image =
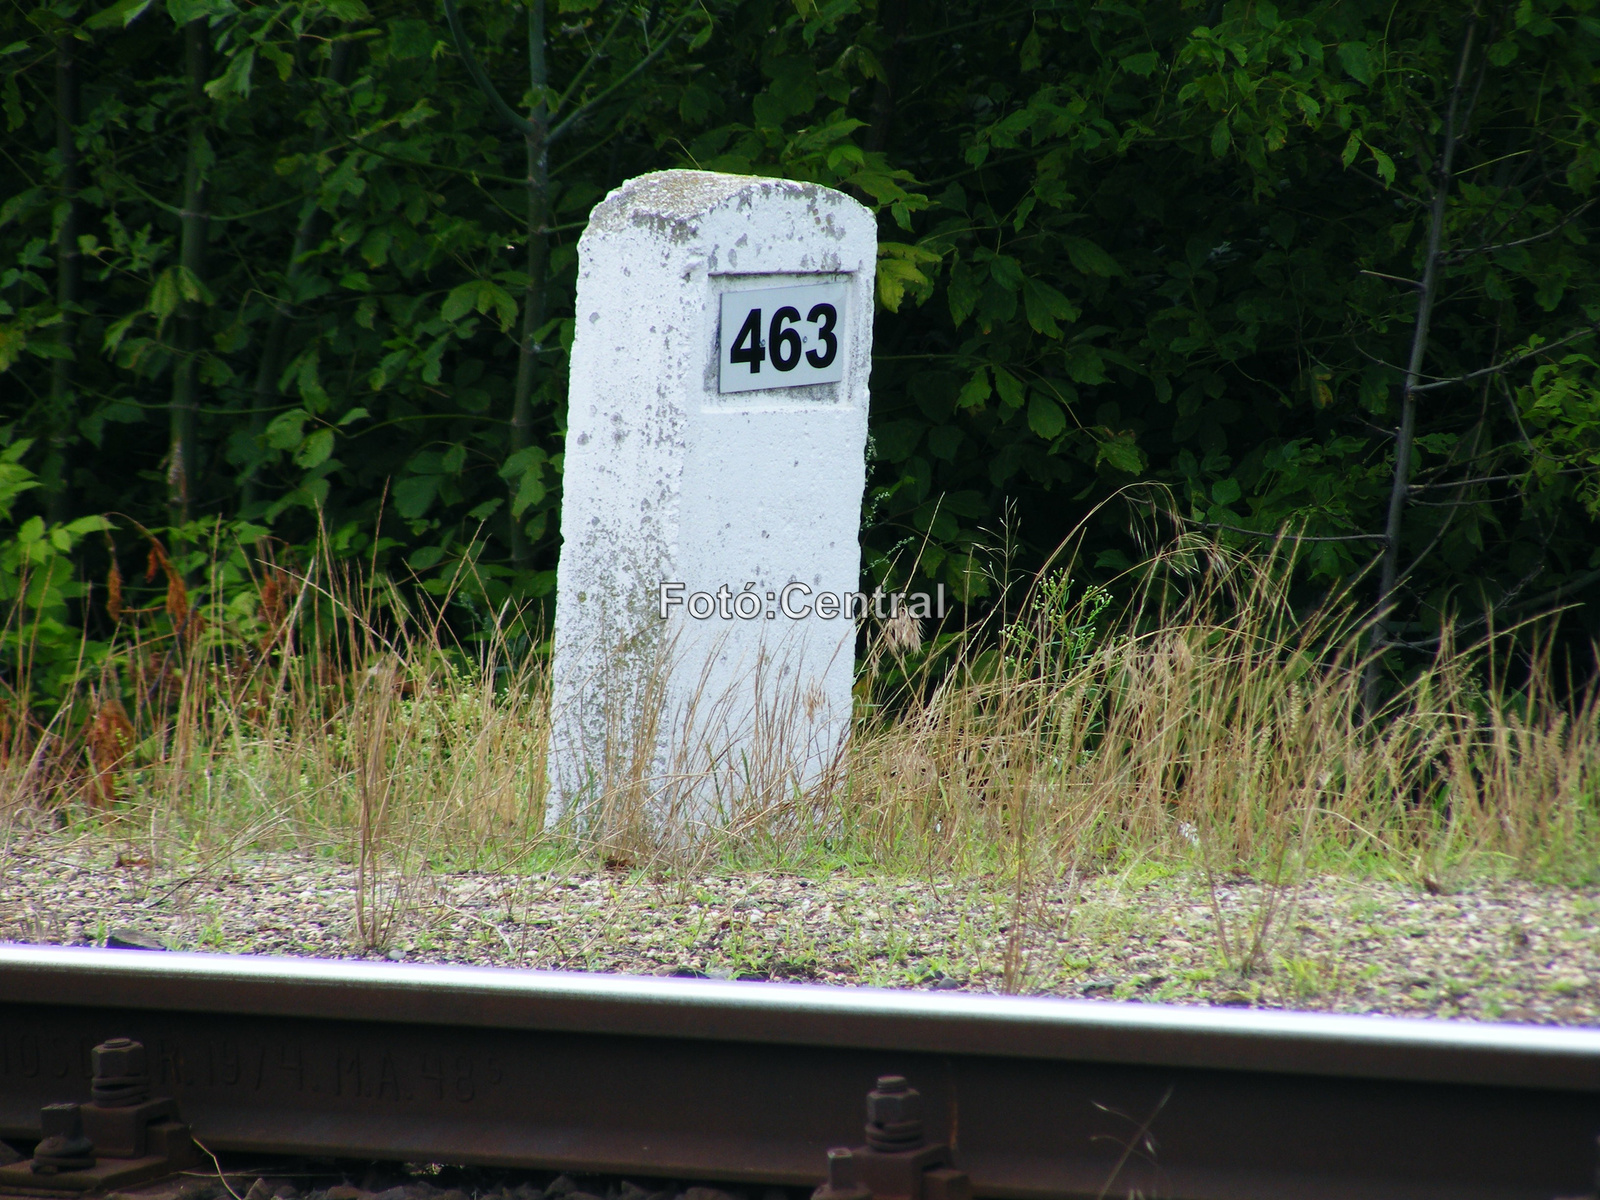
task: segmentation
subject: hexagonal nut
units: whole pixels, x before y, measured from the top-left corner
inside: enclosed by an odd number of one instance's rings
[[[111,1079],[145,1075],[147,1071],[146,1049],[141,1043],[125,1038],[117,1038],[94,1047],[90,1054],[94,1078]]]
[[[891,1125],[921,1120],[923,1115],[922,1096],[916,1089],[908,1089],[902,1092],[888,1093],[875,1091],[868,1093],[867,1104],[868,1123],[876,1125]]]

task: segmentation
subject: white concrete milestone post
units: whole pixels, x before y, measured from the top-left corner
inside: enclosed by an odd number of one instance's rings
[[[876,244],[875,221],[866,207],[828,187],[680,169],[636,177],[598,204],[582,237],[569,397],[554,646],[549,818],[553,823],[629,786],[651,815],[710,819],[721,804],[814,781],[843,745],[851,712],[855,621],[807,601],[813,595],[851,593],[858,588]]]

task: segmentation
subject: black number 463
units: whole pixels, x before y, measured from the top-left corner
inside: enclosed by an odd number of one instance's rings
[[[758,373],[770,350],[772,366],[778,371],[787,372],[798,366],[802,353],[802,341],[799,331],[792,327],[802,319],[799,310],[787,304],[774,311],[767,329],[767,341],[762,340],[763,309],[757,308],[750,310],[730,349],[729,360],[733,364],[748,363],[751,374]],[[834,360],[839,349],[835,328],[838,312],[832,303],[817,303],[804,319],[816,327],[820,348],[803,352],[805,359],[815,369],[827,368]]]

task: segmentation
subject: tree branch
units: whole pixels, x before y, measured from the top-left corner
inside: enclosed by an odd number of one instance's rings
[[[1537,566],[1503,594],[1499,601],[1486,607],[1480,615],[1467,622],[1452,622],[1450,629],[1451,637],[1458,637],[1464,631],[1488,624],[1499,611],[1514,612],[1559,598],[1562,593],[1587,584],[1600,576],[1600,570],[1596,570],[1531,599],[1515,604],[1511,603],[1532,581],[1544,573],[1545,568],[1542,564]],[[1442,639],[1442,634],[1416,641],[1391,640],[1389,644],[1417,650],[1426,650],[1437,646]]]
[[[1555,341],[1532,348],[1502,362],[1464,375],[1441,379],[1425,384],[1417,384],[1409,390],[1415,392],[1425,392],[1469,382],[1501,373],[1531,359],[1600,331],[1600,322],[1571,333]]]
[[[1381,272],[1366,269],[1362,269],[1357,273],[1368,275],[1403,284],[1410,288],[1419,289],[1423,286],[1420,281],[1392,275]]]
[[[1422,507],[1458,508],[1495,503],[1492,498],[1480,496],[1476,498],[1435,501],[1421,500],[1411,500],[1412,505]]]
[[[908,43],[937,38],[942,38],[967,29],[1003,23],[1019,16],[1031,14],[1034,10],[1032,5],[1007,12],[993,15],[937,30],[913,35],[902,36],[901,41]]]
[[[1463,487],[1478,484],[1515,481],[1527,478],[1532,473],[1530,471],[1494,476],[1486,476],[1449,483],[1424,485],[1413,485],[1413,491],[1435,488]],[[1600,472],[1600,467],[1576,467],[1549,472],[1548,476],[1586,475]],[[1414,501],[1414,503],[1429,503],[1422,501]]]
[[[624,4],[619,7],[618,15],[600,42],[590,53],[567,87],[551,107],[549,114],[552,118],[559,114],[593,66],[599,60],[623,21],[630,13],[629,5]]]
[[[1361,541],[1384,541],[1384,534],[1365,534],[1313,536],[1285,532],[1281,525],[1276,531],[1265,531],[1219,523],[1190,521],[1199,528],[1212,529],[1238,533],[1263,538],[1281,539],[1299,542],[1338,542]]]
[[[531,123],[514,111],[501,96],[490,80],[473,52],[469,43],[454,0],[443,0],[446,17],[457,51],[474,83],[490,102],[497,113],[514,131],[525,137],[532,131]]]
[[[1445,259],[1449,262],[1458,262],[1479,254],[1484,254],[1535,243],[1555,235],[1595,204],[1597,200],[1591,199],[1580,206],[1554,226],[1540,233],[1523,238],[1496,244],[1488,244],[1471,249],[1454,252]]]
[[[1441,483],[1417,484],[1410,485],[1409,490],[1413,492],[1429,490],[1439,490],[1470,486],[1479,484],[1508,481],[1523,478],[1528,472],[1521,472],[1491,476],[1485,476]]]
[[[420,170],[437,171],[466,178],[480,187],[485,180],[517,187],[525,186],[525,179],[509,177],[493,173],[452,166],[418,158],[409,158],[361,141],[358,135],[349,135],[335,129],[335,134],[347,145],[393,162]]]
[[[101,169],[150,204],[174,217],[182,218],[186,215],[183,207],[163,201],[149,193],[130,178],[113,167],[102,165]],[[225,222],[245,219],[261,215],[315,197],[315,192],[293,196],[256,209],[240,213],[228,214],[207,213],[208,220]]]
[[[1456,507],[1452,502],[1451,509],[1425,546],[1400,573],[1396,581],[1396,587],[1405,585],[1412,575],[1442,541],[1452,527],[1457,515]],[[1466,461],[1475,461],[1478,456],[1476,452],[1485,432],[1490,385],[1486,380],[1481,391],[1479,416],[1473,427],[1471,441],[1471,452]],[[1497,323],[1493,353],[1498,353],[1500,329]],[[1463,501],[1465,488],[1457,484],[1456,501]],[[1426,503],[1413,500],[1413,504]]]
[[[1538,596],[1508,607],[1507,610],[1512,612],[1553,602],[1560,599],[1566,593],[1578,590],[1600,579],[1600,569],[1595,569],[1569,580]]]
[[[692,7],[685,11],[663,37],[656,47],[621,77],[583,104],[550,130],[546,144],[553,144],[573,127],[579,120],[611,94],[629,82],[647,68],[669,48],[671,41],[697,10]]]

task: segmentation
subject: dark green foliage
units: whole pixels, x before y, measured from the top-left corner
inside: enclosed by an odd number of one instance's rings
[[[891,157],[919,177],[938,205],[917,223],[917,246],[940,256],[938,284],[910,284],[927,302],[912,319],[882,326],[876,439],[886,469],[886,514],[914,536],[930,529],[942,548],[987,540],[977,529],[1012,495],[1022,500],[1021,531],[1043,550],[1119,486],[1143,479],[1165,483],[1192,524],[1335,537],[1381,534],[1391,477],[1396,398],[1413,330],[1422,264],[1444,117],[1469,12],[1466,6],[1341,3],[1320,5],[1063,5],[997,21],[973,5],[967,28],[909,46]],[[1449,500],[1450,508],[1409,506],[1401,540],[1404,564],[1420,558],[1405,615],[1426,626],[1450,606],[1471,611],[1595,577],[1598,443],[1569,412],[1562,434],[1534,419],[1571,386],[1579,409],[1599,412],[1586,358],[1570,358],[1599,314],[1587,205],[1597,158],[1591,115],[1600,26],[1581,5],[1528,4],[1483,10],[1468,71],[1466,117],[1445,212],[1441,293],[1424,367],[1427,377],[1463,375],[1578,333],[1577,342],[1502,373],[1431,392],[1421,399],[1412,501]],[[1382,542],[1365,538],[1307,544],[1309,574],[1332,583],[1369,564]],[[1106,508],[1090,544],[1108,568],[1137,553],[1122,532],[1146,491]]]
[[[1600,573],[1600,357],[1588,334],[1600,316],[1600,261],[1592,244],[1600,10],[1586,0],[1525,0],[1511,4],[1215,3],[913,4],[903,0],[548,1],[543,95],[529,93],[528,13],[520,3],[470,2],[460,15],[492,86],[518,115],[594,102],[549,153],[548,259],[526,447],[511,437],[519,330],[528,287],[526,147],[455,53],[442,8],[415,0],[121,0],[101,11],[76,0],[9,0],[0,32],[0,429],[41,486],[17,495],[3,542],[35,513],[56,522],[107,513],[126,543],[177,518],[249,522],[294,545],[326,531],[331,548],[498,607],[552,593],[575,243],[590,206],[628,176],[670,165],[789,175],[848,189],[882,213],[871,495],[865,533],[873,574],[920,572],[976,602],[990,596],[1008,504],[1032,567],[1088,515],[1087,561],[1108,574],[1141,558],[1151,511],[1172,501],[1179,521],[1245,544],[1285,527],[1317,539],[1303,551],[1308,584],[1333,585],[1370,565],[1382,547],[1401,383],[1413,336],[1452,85],[1470,31],[1453,180],[1442,201],[1438,296],[1422,370],[1430,379],[1504,368],[1421,393],[1401,538],[1398,636],[1421,642],[1447,613],[1514,615],[1543,600],[1592,596]],[[60,54],[79,72],[70,162],[58,147]],[[205,203],[204,253],[184,252],[185,194]],[[174,506],[173,435],[190,427],[185,506]],[[62,229],[76,230],[81,278],[61,274]],[[185,55],[186,30],[209,38],[206,66]]]

